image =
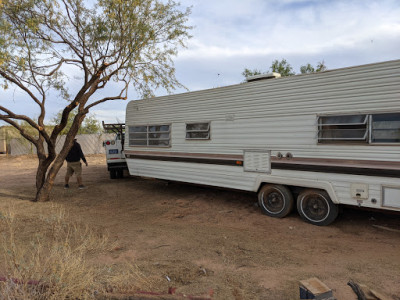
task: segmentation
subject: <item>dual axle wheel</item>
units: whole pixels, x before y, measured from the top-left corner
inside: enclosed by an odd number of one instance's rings
[[[328,225],[334,221],[338,214],[338,206],[333,203],[328,195],[325,191],[314,189],[305,189],[297,196],[297,210],[302,219],[312,224],[322,226]],[[262,187],[259,192],[258,197],[259,206],[260,206],[263,213],[269,216],[280,218],[287,216],[293,210],[295,202],[292,193],[286,186],[269,184]]]
[[[110,169],[110,179],[124,178],[123,177],[123,169]]]

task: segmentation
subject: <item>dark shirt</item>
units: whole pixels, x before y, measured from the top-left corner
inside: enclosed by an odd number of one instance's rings
[[[81,158],[86,164],[86,159],[83,153],[80,145],[78,142],[74,141],[74,143],[71,149],[66,157],[66,161],[69,162],[79,162]]]

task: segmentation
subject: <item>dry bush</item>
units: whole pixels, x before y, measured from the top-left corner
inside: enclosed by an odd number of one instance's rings
[[[33,299],[37,300],[52,299],[92,299],[109,291],[125,292],[137,289],[145,282],[140,272],[133,266],[128,265],[119,267],[100,266],[89,262],[89,258],[101,252],[108,251],[114,247],[105,234],[98,232],[86,226],[69,220],[64,210],[59,207],[55,207],[33,219],[27,219],[17,215],[14,207],[5,212],[0,212],[0,255],[4,258],[6,274],[0,274],[6,276],[0,283],[0,299]],[[33,223],[36,228],[31,228]]]
[[[154,283],[144,276],[137,266],[129,262],[126,262],[123,264],[114,265],[105,272],[103,273],[106,284],[106,291],[114,293],[128,295],[135,294],[139,290],[152,290],[154,287]]]

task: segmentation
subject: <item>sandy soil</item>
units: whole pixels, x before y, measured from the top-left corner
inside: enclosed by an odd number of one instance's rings
[[[198,295],[207,294],[212,288],[215,299],[299,299],[298,281],[316,276],[332,288],[337,299],[358,299],[347,284],[350,279],[366,284],[393,299],[400,299],[400,233],[377,228],[371,225],[378,225],[400,230],[400,216],[345,208],[336,222],[326,228],[305,224],[295,212],[285,219],[275,219],[262,215],[256,204],[256,194],[220,190],[177,183],[168,184],[162,181],[132,177],[116,180],[109,179],[104,156],[88,156],[89,167],[84,167],[84,182],[88,188],[79,191],[73,177],[70,190],[63,190],[63,179],[65,167],[61,170],[52,193],[52,201],[66,208],[74,218],[108,231],[119,246],[116,253],[102,255],[93,259],[107,263],[129,260],[135,263],[146,276],[155,279],[154,291],[165,292],[171,286],[177,288],[177,292]],[[0,156],[0,208],[12,203],[22,211],[46,208],[51,203],[33,203],[29,201],[34,194],[34,178],[36,163],[34,157],[24,156],[7,159]]]

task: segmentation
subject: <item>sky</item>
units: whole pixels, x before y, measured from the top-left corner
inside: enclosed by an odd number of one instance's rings
[[[181,7],[192,7],[192,13],[189,18],[189,25],[193,26],[192,37],[188,42],[187,48],[180,50],[178,56],[174,59],[177,79],[190,91],[206,89],[241,83],[244,79],[241,74],[245,68],[256,69],[268,72],[273,60],[287,59],[297,74],[301,66],[310,63],[315,66],[323,60],[328,69],[333,69],[397,59],[400,59],[400,0],[217,0],[180,0]],[[124,122],[127,101],[114,101],[99,105],[91,111],[100,121],[111,122]],[[34,118],[36,109],[30,100],[24,99],[15,89],[1,92],[0,102],[17,113],[26,114]],[[48,121],[61,109],[62,100],[55,100],[47,109]],[[131,91],[127,100],[133,100],[138,98],[135,92]],[[166,91],[156,91],[157,96],[165,95]],[[183,93],[185,89],[178,89],[174,93]],[[114,92],[111,84],[110,93]],[[102,92],[107,95],[107,88]]]

